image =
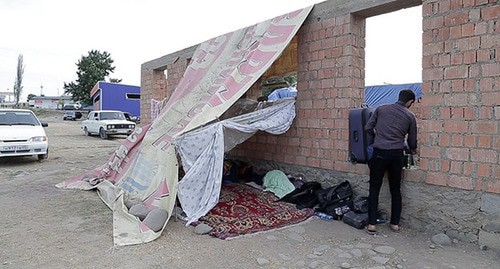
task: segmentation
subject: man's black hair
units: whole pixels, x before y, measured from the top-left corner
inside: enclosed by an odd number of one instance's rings
[[[408,89],[403,89],[405,90],[400,91],[398,101],[405,103],[411,100],[415,101],[416,97],[414,92],[412,90]]]

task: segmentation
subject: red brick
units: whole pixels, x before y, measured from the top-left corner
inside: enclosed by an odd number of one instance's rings
[[[463,119],[464,117],[464,112],[463,108],[459,107],[452,107],[451,110],[451,118],[456,119]],[[445,127],[446,129],[446,124]]]
[[[434,3],[424,2],[422,5],[422,15],[425,17],[429,15],[431,15],[435,13],[433,10]]]
[[[456,26],[453,26],[449,27],[450,31],[450,38],[454,39],[458,39],[462,37],[462,29],[460,25]]]
[[[474,114],[474,108],[468,107],[464,108],[463,109],[463,115],[464,119],[468,120],[472,120],[476,119],[475,115]]]
[[[436,3],[438,6],[438,12],[441,13],[448,13],[446,12],[450,11],[450,1],[441,1]]]
[[[477,89],[476,90],[476,85],[477,79],[473,78],[468,78],[470,79],[465,79],[464,87],[465,91],[472,92],[474,92],[475,93]]]
[[[481,38],[477,36],[473,36],[473,37],[462,38],[458,40],[457,41],[455,44],[456,48],[461,51],[476,50],[480,49],[481,42]]]
[[[425,18],[423,20],[423,24],[422,29],[423,31],[437,29],[442,28],[444,25],[444,18],[441,16],[437,16],[439,17]]]
[[[459,147],[463,146],[463,136],[460,134],[452,134],[451,145],[453,147]]]
[[[445,130],[450,133],[465,133],[469,131],[469,125],[468,123],[464,121],[455,120],[451,120],[444,123],[444,130]]]
[[[426,120],[421,122],[424,127],[423,129],[430,132],[439,132],[443,131],[443,125],[442,121],[434,120]]]
[[[482,135],[483,136],[479,136],[478,146],[481,148],[491,148],[492,140],[490,136],[486,136]]]
[[[486,49],[486,48],[497,49],[498,47],[498,39],[494,33],[500,33],[500,28],[496,27],[494,31],[493,24],[494,23],[489,23],[488,30],[487,30],[489,34],[483,35],[480,38],[480,47]],[[499,56],[497,52],[497,54],[497,59]]]
[[[451,59],[450,61],[451,65],[459,65],[463,63],[463,53],[455,53],[451,55]],[[445,79],[446,77],[446,70],[445,72]]]
[[[491,193],[500,193],[500,180],[496,179],[491,181],[483,182],[484,188],[485,191]]]
[[[500,18],[500,4],[499,6],[497,2],[497,5],[489,7],[483,8],[482,11],[482,18],[487,21],[490,20],[492,20],[496,18]]]
[[[483,106],[497,106],[499,103],[500,105],[500,94],[497,92],[486,92],[481,94],[481,102]]]
[[[482,76],[480,73],[480,66],[478,65],[469,65],[469,78],[475,78],[479,79],[483,77]]]
[[[476,178],[475,186],[474,190],[478,191],[482,191],[482,186],[483,188],[482,183],[483,182],[482,178]]]
[[[486,77],[491,76],[500,76],[500,64],[498,63],[492,63],[490,64],[483,64],[482,67],[482,75]]]
[[[464,164],[464,170],[463,175],[470,176],[472,176],[474,169],[475,165],[474,163],[466,162]]]
[[[463,4],[462,5],[462,0],[450,0],[450,9],[452,10],[456,10],[462,8]]]
[[[440,166],[441,172],[449,172],[450,170],[450,161],[448,160],[441,160],[440,162]]]
[[[498,163],[498,155],[496,150],[476,149],[472,149],[471,152],[471,161],[487,163]]]
[[[491,171],[492,171],[491,165],[485,164],[478,164],[477,169],[477,176],[482,177],[489,177],[491,175]]]
[[[439,141],[438,145],[442,147],[446,147],[450,145],[450,135],[449,135],[445,133],[441,133],[439,137]]]
[[[446,16],[445,15],[444,22],[444,26],[448,27],[458,25],[464,24],[464,23],[468,22],[468,13],[464,12],[460,12],[458,13],[453,13]]]
[[[457,174],[462,174],[463,172],[463,162],[457,161],[451,161],[450,164],[450,173]]]
[[[466,23],[461,26],[461,33],[462,37],[466,37],[473,36],[474,34],[475,28],[475,24],[473,23]]]
[[[480,83],[480,91],[483,92],[487,92],[496,91],[495,84],[494,80],[496,79],[494,78],[489,77],[487,78],[482,78],[479,83]]]
[[[421,146],[420,152],[420,156],[426,158],[440,158],[441,156],[440,152],[440,148],[436,147],[428,146]]]
[[[424,44],[423,49],[423,54],[424,56],[429,55],[439,54],[444,52],[444,42],[433,42],[435,43],[430,43]]]
[[[452,160],[467,161],[469,160],[469,149],[465,148],[451,148],[453,147],[445,149],[445,155],[448,159]]]
[[[471,131],[472,131],[477,134],[487,134],[498,135],[499,131],[498,128],[498,124],[488,121],[484,121],[478,122],[480,121],[476,121],[471,123]]]
[[[450,81],[451,83],[451,91],[455,93],[458,92],[464,92],[465,88],[464,87],[464,80],[462,79],[455,79]],[[463,97],[463,95],[460,96],[462,96],[462,100],[464,100]],[[454,94],[450,96],[455,96],[455,94]]]
[[[466,7],[473,7],[475,4],[475,0],[462,0],[463,2],[463,6]]]
[[[424,158],[420,158],[419,167],[423,170],[425,171],[429,170],[429,160]]]
[[[479,22],[475,24],[474,35],[482,35],[487,33],[488,29],[488,22]]]
[[[474,181],[472,178],[468,177],[459,176],[455,175],[450,175],[449,179],[448,180],[448,186],[462,189],[469,190],[473,190],[474,188]]]
[[[429,30],[425,31],[425,29],[422,34],[422,44],[425,44],[430,43],[434,41],[434,30]]]
[[[449,176],[447,173],[435,172],[428,172],[427,175],[425,182],[429,184],[442,186],[446,186],[448,181]]]
[[[476,51],[467,51],[463,53],[463,61],[465,64],[469,64],[477,62],[476,61]]]
[[[468,76],[468,67],[464,65],[459,65],[461,66],[452,66],[445,68],[444,73],[444,78],[446,79],[463,78],[467,78]]]

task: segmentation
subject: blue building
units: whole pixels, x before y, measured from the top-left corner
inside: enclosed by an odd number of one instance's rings
[[[102,81],[98,81],[90,93],[91,98],[95,110],[117,110],[127,112],[134,116],[140,116],[140,87],[136,86],[113,83]]]

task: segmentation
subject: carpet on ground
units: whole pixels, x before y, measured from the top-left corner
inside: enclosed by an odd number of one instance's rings
[[[218,204],[207,214],[199,219],[196,224],[204,223],[214,228],[209,234],[220,239],[224,239],[283,227],[290,225],[299,223],[314,215],[314,210],[307,208],[299,210],[294,204],[283,202],[275,202],[279,199],[272,193],[263,191],[245,184],[236,183],[223,185],[221,191]]]

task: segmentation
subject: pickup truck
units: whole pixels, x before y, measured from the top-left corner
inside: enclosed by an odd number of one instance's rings
[[[110,110],[98,110],[89,112],[86,120],[82,121],[82,128],[86,136],[94,135],[99,135],[101,139],[107,139],[113,135],[129,135],[135,130],[136,124],[133,122],[126,120],[124,112],[120,111]]]

